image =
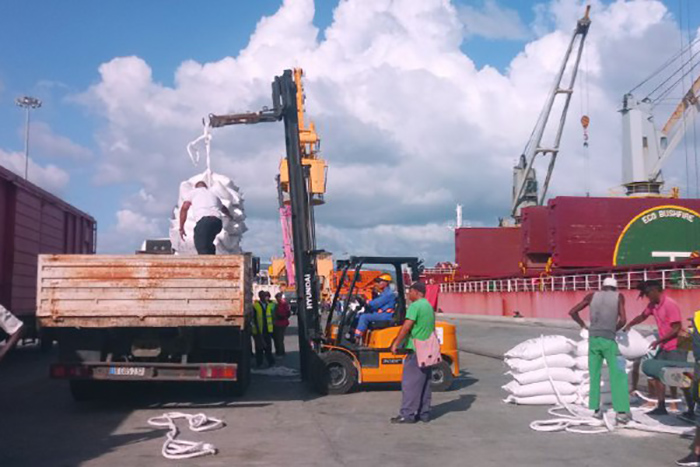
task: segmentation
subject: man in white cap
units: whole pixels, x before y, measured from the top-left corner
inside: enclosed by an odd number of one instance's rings
[[[604,280],[602,290],[588,295],[578,304],[572,308],[569,314],[581,327],[589,330],[589,369],[590,381],[589,408],[595,411],[595,417],[602,418],[602,413],[600,409],[600,387],[602,363],[606,360],[609,371],[609,377],[612,395],[613,408],[617,413],[616,419],[618,424],[627,424],[630,420],[630,407],[627,376],[625,370],[618,367],[617,359],[618,347],[615,338],[616,332],[624,327],[626,323],[626,318],[624,296],[617,291],[617,282],[612,276]],[[590,327],[582,320],[579,314],[586,307],[590,307]]]

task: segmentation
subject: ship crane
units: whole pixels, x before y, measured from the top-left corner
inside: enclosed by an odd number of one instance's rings
[[[559,151],[559,147],[561,139],[586,38],[591,22],[589,15],[591,6],[587,6],[585,14],[577,23],[552,88],[549,93],[531,136],[520,158],[519,162],[514,168],[512,216],[519,223],[521,210],[525,207],[544,204],[553,171]],[[558,96],[563,96],[564,101],[553,144],[544,146],[542,141],[553,107]],[[541,193],[540,194],[534,164],[537,156],[550,156],[548,169]],[[563,87],[564,75],[567,70],[575,48],[574,61],[567,86]]]
[[[655,102],[650,96],[638,101],[631,92],[624,96],[622,113],[623,119],[623,182],[628,196],[659,196],[664,183],[662,172],[662,167],[682,140],[687,128],[692,125],[700,109],[699,95],[700,89],[700,77],[698,77],[682,98],[661,130],[657,130],[654,122],[653,111]],[[662,94],[667,95],[670,88]],[[684,69],[685,63],[679,70]]]

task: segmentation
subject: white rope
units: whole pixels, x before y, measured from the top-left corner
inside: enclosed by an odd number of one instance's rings
[[[602,420],[596,419],[590,409],[569,405],[562,398],[550,373],[545,354],[544,341],[544,336],[541,337],[542,356],[550,383],[554,391],[559,404],[549,409],[548,413],[556,418],[545,420],[537,420],[530,423],[530,428],[539,432],[550,432],[563,431],[582,434],[594,434],[611,432],[618,428],[633,429],[648,432],[682,435],[693,431],[695,427],[683,427],[666,425],[659,422],[646,415],[650,409],[632,409],[631,414],[632,420],[625,425],[617,426],[605,412]],[[645,398],[639,393],[640,397]]]
[[[206,164],[207,170],[211,170],[210,151],[212,137],[210,124],[208,120],[204,120],[204,125],[203,134],[191,142],[187,146],[187,151],[194,166],[198,166],[201,156],[197,146],[200,142],[204,142],[206,158]]]
[[[189,414],[177,412],[170,412],[157,417],[152,418],[147,421],[149,425],[157,427],[168,428],[169,430],[162,448],[162,455],[168,459],[188,459],[217,453],[217,449],[213,444],[202,442],[195,442],[175,439],[180,432],[175,423],[175,419],[187,419],[190,431],[201,432],[215,430],[225,426],[224,421],[214,418],[209,418],[204,413],[196,414]]]

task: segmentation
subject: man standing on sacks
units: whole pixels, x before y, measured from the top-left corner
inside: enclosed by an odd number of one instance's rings
[[[602,418],[602,413],[600,408],[601,384],[601,372],[603,360],[607,362],[612,395],[613,408],[617,414],[616,418],[617,424],[627,424],[631,419],[627,376],[624,370],[619,367],[617,361],[618,347],[615,340],[616,332],[624,327],[626,323],[625,303],[623,295],[617,291],[617,283],[614,278],[610,277],[604,280],[602,290],[588,295],[569,312],[572,319],[589,332],[589,371],[590,385],[589,408],[595,411],[596,418]],[[581,318],[579,313],[587,307],[590,309],[590,327]]]

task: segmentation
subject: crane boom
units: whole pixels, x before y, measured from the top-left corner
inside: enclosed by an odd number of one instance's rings
[[[544,204],[558,154],[561,139],[585,42],[591,22],[590,17],[590,6],[587,6],[584,16],[577,23],[561,65],[549,94],[531,136],[521,157],[520,162],[514,169],[514,184],[512,210],[511,215],[518,221],[521,209],[529,205]],[[556,98],[560,95],[564,95],[564,103],[559,120],[558,126],[553,144],[549,147],[542,147],[542,141]],[[534,173],[534,162],[539,155],[545,156],[550,154],[550,160],[541,195],[537,195],[537,185]],[[575,46],[577,47],[573,67],[567,87],[562,87],[562,82]]]

